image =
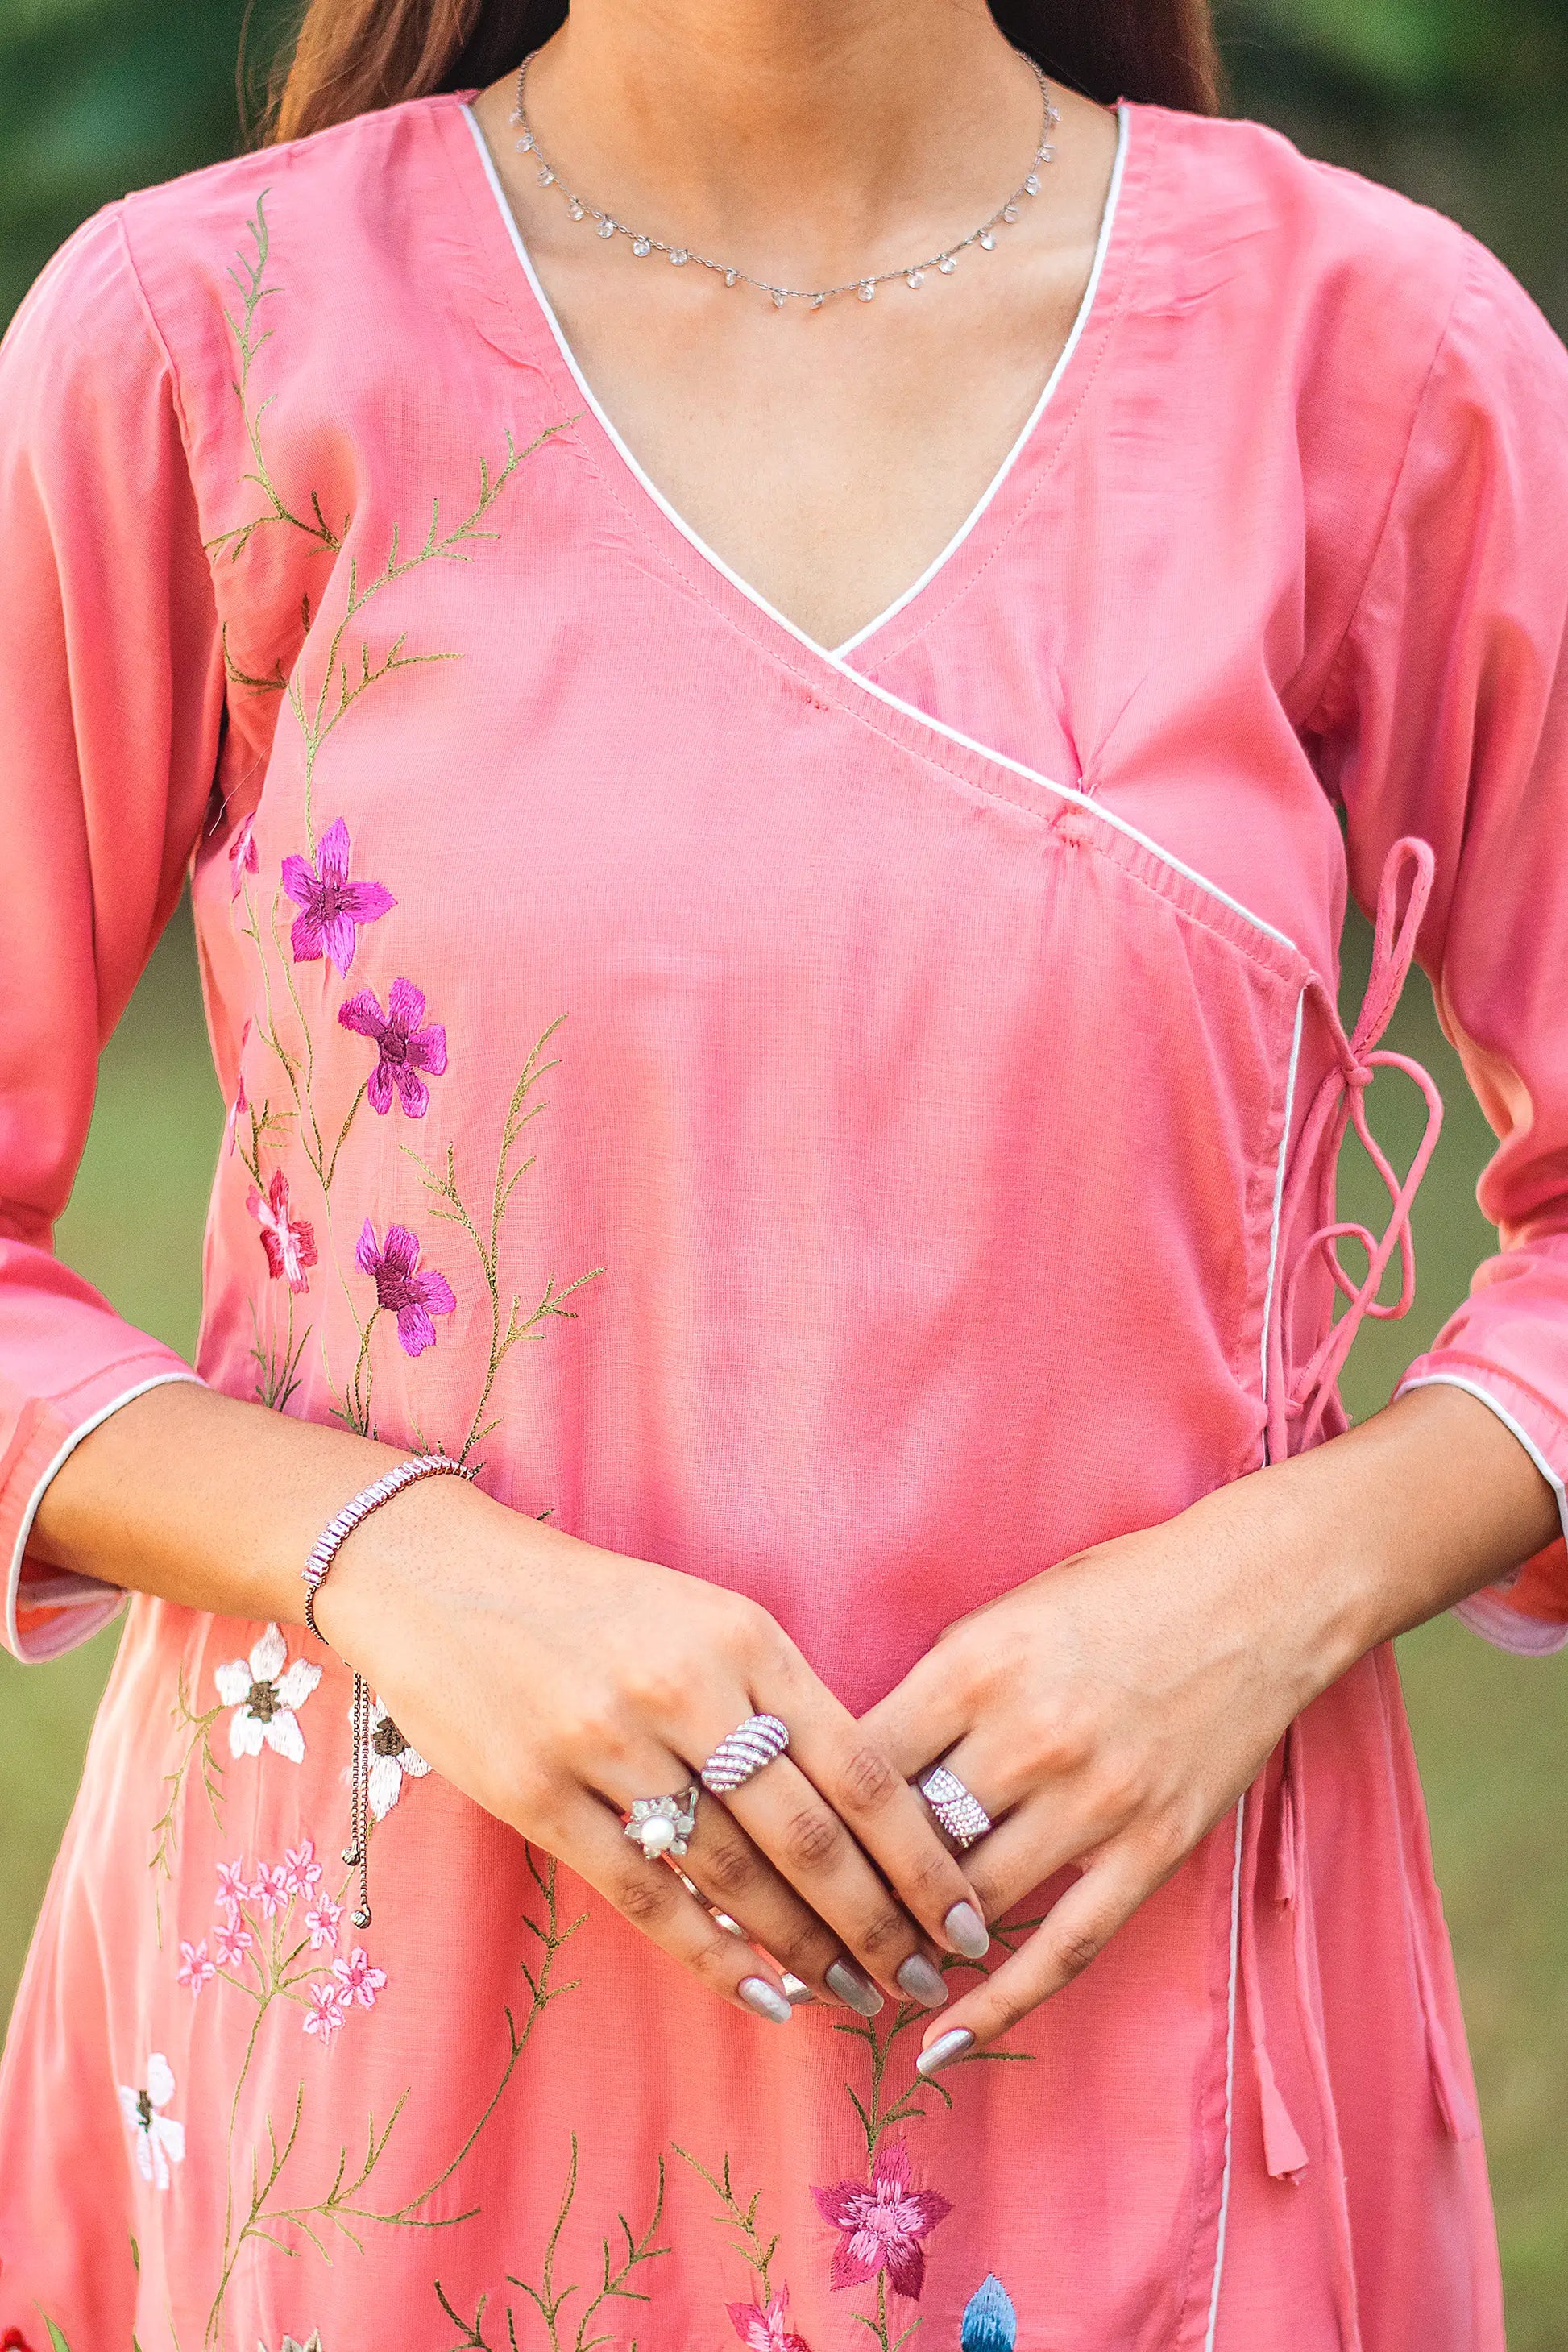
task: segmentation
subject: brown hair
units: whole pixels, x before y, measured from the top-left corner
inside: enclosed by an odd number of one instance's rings
[[[566,0],[308,0],[286,70],[280,72],[263,125],[265,138],[297,138],[353,116],[433,92],[485,86],[516,66],[565,21]],[[1217,110],[1221,71],[1208,0],[991,0],[993,15],[1007,37],[1058,79],[1104,104],[1123,97],[1205,113]]]

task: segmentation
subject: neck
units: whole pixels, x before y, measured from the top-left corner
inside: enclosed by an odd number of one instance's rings
[[[757,258],[814,264],[827,277],[841,255],[857,256],[857,268],[932,217],[933,204],[957,224],[1021,176],[1040,122],[1038,86],[995,26],[984,0],[574,0],[568,21],[529,70],[529,110],[542,147],[564,177],[605,207],[693,243],[745,241]]]

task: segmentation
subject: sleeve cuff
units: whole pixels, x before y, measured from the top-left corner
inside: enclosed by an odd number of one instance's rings
[[[37,1513],[48,1484],[79,1444],[121,1406],[157,1386],[200,1378],[163,1349],[110,1369],[64,1400],[42,1401],[19,1428],[11,1460],[4,1465],[4,1519],[15,1524],[6,1576],[3,1643],[23,1664],[43,1663],[83,1643],[118,1614],[127,1597],[120,1588],[79,1573],[27,1565],[26,1548]]]
[[[1489,1368],[1450,1369],[1415,1365],[1395,1391],[1395,1395],[1432,1384],[1458,1387],[1487,1405],[1521,1444],[1554,1493],[1563,1534],[1508,1577],[1458,1603],[1454,1613],[1492,1644],[1521,1655],[1548,1655],[1568,1646],[1568,1484],[1542,1443],[1554,1441],[1561,1454],[1563,1435],[1555,1416],[1531,1390]]]

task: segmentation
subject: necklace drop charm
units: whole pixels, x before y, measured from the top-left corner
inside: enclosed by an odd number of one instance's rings
[[[538,184],[542,186],[548,186],[553,183],[555,175],[552,168],[547,165],[541,165],[537,174]]]
[[[912,290],[917,290],[924,284],[924,273],[922,269],[915,268],[906,273],[905,283]]]
[[[1001,217],[1005,223],[1012,224],[1016,222],[1019,216],[1017,205],[1009,204],[1004,210]]]
[[[769,289],[772,302],[774,308],[782,310],[785,304],[786,298],[784,293],[781,289],[773,288]]]
[[[733,269],[726,269],[724,276],[724,281],[727,288],[733,288],[738,281],[739,272]]]
[[[596,234],[602,238],[608,239],[616,235],[616,223],[606,215],[596,224]]]
[[[633,252],[638,257],[646,257],[651,249],[649,240],[645,237],[637,236],[633,239]]]
[[[569,205],[569,217],[575,221],[582,220],[584,216],[584,209],[581,202],[574,197]]]
[[[945,254],[940,257],[937,267],[942,275],[952,275],[957,267],[954,257],[949,254]]]
[[[1031,172],[1023,182],[1023,192],[1031,197],[1038,194],[1041,184],[1037,173]]]
[[[860,282],[858,288],[858,298],[867,303],[874,299],[877,291],[876,283],[870,279],[865,279]]]
[[[678,267],[685,265],[689,257],[686,248],[675,248],[670,251],[668,257],[672,265]]]
[[[978,243],[984,251],[991,251],[994,249],[996,241],[994,232],[988,228],[979,233]]]

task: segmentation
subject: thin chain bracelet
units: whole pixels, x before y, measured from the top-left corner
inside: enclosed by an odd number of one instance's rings
[[[432,1475],[453,1475],[470,1479],[472,1472],[453,1458],[437,1454],[409,1457],[358,1493],[326,1527],[313,1546],[301,1574],[307,1589],[303,1620],[311,1633],[322,1640],[314,1614],[316,1596],[344,1540],[365,1518],[405,1487]],[[368,1898],[368,1787],[371,1743],[369,1687],[356,1668],[354,1672],[351,1720],[351,1835],[342,1859],[360,1874],[360,1902],[353,1916],[355,1927],[367,1927],[373,1918]]]

